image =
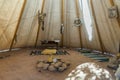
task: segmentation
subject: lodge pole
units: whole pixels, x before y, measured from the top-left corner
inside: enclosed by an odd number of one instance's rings
[[[11,51],[13,46],[16,35],[19,27],[22,16],[25,6],[27,1],[25,0],[24,1],[20,14],[18,22],[13,36],[12,41],[10,46],[9,51]]]

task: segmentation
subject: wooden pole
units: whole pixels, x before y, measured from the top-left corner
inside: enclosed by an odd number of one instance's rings
[[[39,23],[38,26],[37,34],[35,43],[35,47],[37,47],[37,44],[39,35],[41,24],[38,22]],[[40,14],[44,14],[43,13],[45,2],[45,0],[43,0],[42,4],[42,8],[41,9]],[[39,12],[38,15],[39,17]],[[39,21],[39,20],[38,19],[38,21]]]
[[[120,52],[120,42],[119,44],[119,54]]]
[[[64,0],[61,0],[61,25],[62,23],[64,27]],[[63,32],[61,35],[61,47],[63,47],[64,34]]]
[[[93,16],[94,19],[97,32],[99,41],[100,42],[100,46],[102,50],[102,52],[103,54],[105,50],[104,47],[100,33],[98,26],[98,24],[96,20],[95,12],[93,6],[92,0],[90,0],[91,8]]]
[[[13,50],[12,49],[15,38],[19,27],[20,21],[22,17],[23,12],[26,4],[26,0],[24,0],[24,1],[20,14],[18,22],[14,33],[12,41],[10,47],[9,51]]]
[[[80,16],[79,9],[79,4],[78,6],[79,1],[78,0],[74,1],[76,2],[76,12],[77,18],[80,18],[79,14]],[[82,41],[82,35],[81,30],[81,26],[79,26],[79,30],[80,42],[81,50],[83,48]]]
[[[110,0],[110,2],[111,6],[115,6],[115,4],[113,0]],[[117,19],[119,25],[120,27],[119,19]]]
[[[115,6],[115,4],[113,0],[110,0],[110,2],[111,6]],[[119,26],[120,28],[120,19],[118,17],[117,20]],[[119,14],[118,13],[118,15],[119,15]]]
[[[113,0],[110,0],[110,4],[111,4],[111,6],[115,6],[115,4]],[[117,21],[120,29],[120,18],[118,16]],[[119,53],[120,53],[120,45],[119,45]],[[119,14],[118,14],[119,15]],[[120,43],[119,44],[120,44]]]
[[[114,6],[115,5],[113,0],[110,0],[111,5]]]

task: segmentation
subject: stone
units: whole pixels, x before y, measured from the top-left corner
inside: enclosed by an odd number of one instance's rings
[[[61,72],[65,70],[65,68],[63,67],[59,67],[58,70],[59,71]]]
[[[57,68],[61,66],[62,64],[62,62],[58,62],[53,65]]]
[[[50,64],[44,63],[43,65],[43,69],[46,70],[48,69],[49,65]]]
[[[67,69],[67,64],[63,63],[62,66],[64,69]]]
[[[107,66],[108,67],[115,70],[118,68],[118,61],[117,57],[113,57],[109,59],[109,62]]]
[[[56,67],[55,69],[54,65],[50,65],[48,68],[49,71],[56,71]]]
[[[37,64],[37,68],[43,68],[44,63],[42,62],[40,62]]]

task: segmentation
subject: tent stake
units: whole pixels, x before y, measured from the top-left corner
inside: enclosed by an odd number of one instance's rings
[[[35,42],[35,47],[37,47],[37,44],[40,31],[41,23],[37,22],[39,23],[38,26],[37,34]],[[44,7],[45,1],[46,0],[43,0],[42,5],[42,7],[40,13],[43,14]],[[39,15],[38,14],[38,16],[39,16]],[[38,19],[38,21],[39,21],[39,20]]]
[[[26,4],[26,0],[24,0],[24,1],[20,14],[18,22],[14,33],[12,41],[10,46],[9,51],[11,51],[13,46],[16,35],[20,24],[20,20],[21,20],[24,9]]]
[[[104,47],[100,33],[97,22],[96,21],[95,11],[94,10],[92,0],[90,0],[91,8],[93,16],[94,19],[97,32],[99,41],[100,42],[100,46],[102,50],[102,52],[103,54],[105,50]]]
[[[79,14],[80,16],[79,11],[79,4],[78,6],[79,1],[78,0],[74,1],[76,2],[76,12],[77,18],[80,18]],[[79,32],[80,42],[81,50],[83,48],[82,41],[82,37],[81,26],[79,26]]]

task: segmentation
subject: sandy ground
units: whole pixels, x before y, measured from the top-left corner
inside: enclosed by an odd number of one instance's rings
[[[29,55],[32,49],[24,49],[22,50],[10,52],[5,53],[7,54],[11,54],[11,56],[3,59],[0,59],[0,80],[64,80],[71,71],[77,67],[75,66],[77,66],[83,63],[88,62],[94,62],[101,66],[102,67],[110,71],[110,72],[113,76],[114,78],[114,74],[113,71],[107,68],[106,66],[107,62],[98,62],[95,60],[93,60],[84,56],[77,52],[72,50],[66,50],[71,54],[69,55],[57,55],[53,57],[60,58],[64,61],[69,62],[71,63],[70,68],[63,72],[52,72],[46,71],[38,72],[36,68],[36,64],[38,60],[47,60],[48,56],[49,55],[43,55],[31,56]]]

